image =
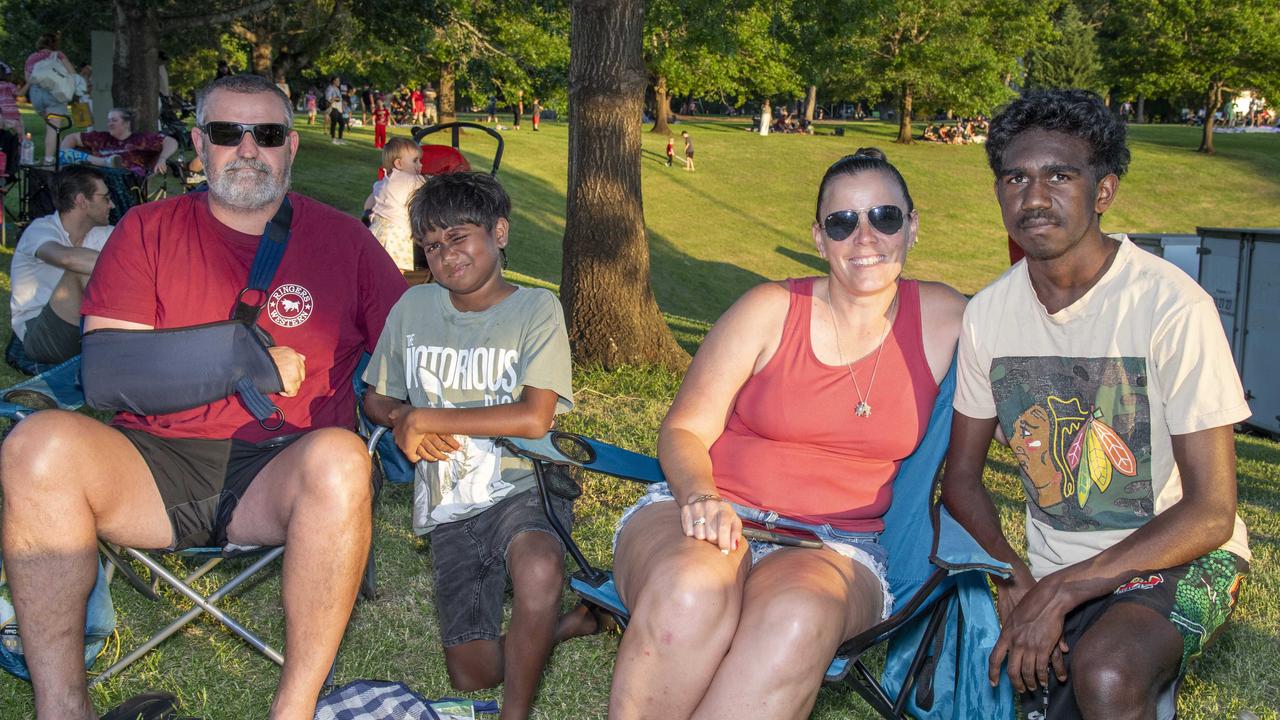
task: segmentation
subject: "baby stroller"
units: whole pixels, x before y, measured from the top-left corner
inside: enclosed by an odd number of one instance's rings
[[[501,161],[504,149],[504,141],[501,135],[491,127],[471,122],[461,121],[434,125],[424,128],[414,127],[411,132],[414,141],[422,144],[421,171],[423,175],[436,175],[457,172],[469,172],[472,168],[459,149],[461,130],[467,128],[479,130],[491,136],[497,143],[489,173],[496,177]],[[411,284],[418,284],[430,280],[424,250],[415,242],[414,247],[414,271],[405,275]],[[451,131],[451,144],[447,146],[425,143],[424,139],[431,135],[446,130]]]
[[[504,141],[501,135],[492,128],[475,123],[462,121],[433,125],[425,128],[415,127],[410,131],[414,141],[422,145],[421,171],[422,175],[431,176],[456,172],[468,172],[472,170],[469,162],[459,149],[461,129],[470,128],[485,132],[497,142],[489,174],[497,175],[504,149]],[[414,249],[414,270],[406,272],[405,277],[412,286],[431,281],[424,253],[415,242]],[[428,144],[422,141],[428,136],[446,130],[451,130],[451,145]],[[372,211],[366,211],[362,220],[366,225],[370,224]]]

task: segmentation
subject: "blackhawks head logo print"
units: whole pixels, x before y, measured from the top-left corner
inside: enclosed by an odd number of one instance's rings
[[[310,317],[313,307],[313,298],[307,289],[297,284],[282,284],[272,293],[267,304],[267,310],[270,320],[277,325],[286,328],[293,328],[301,325]]]

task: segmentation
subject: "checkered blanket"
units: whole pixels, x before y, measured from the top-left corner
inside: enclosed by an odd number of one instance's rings
[[[317,705],[315,720],[438,720],[438,716],[430,707],[427,701],[402,683],[385,681],[357,680],[345,685],[322,698]]]

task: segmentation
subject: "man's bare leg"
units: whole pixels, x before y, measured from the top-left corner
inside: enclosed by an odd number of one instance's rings
[[[309,720],[314,714],[317,697],[334,659],[351,614],[369,548],[371,529],[371,466],[365,446],[357,435],[339,428],[326,428],[308,433],[279,454],[259,474],[240,501],[228,527],[228,541],[238,544],[286,545],[282,578],[282,591],[286,623],[286,661],[271,712],[271,718]]]
[[[97,718],[88,695],[83,660],[85,611],[87,599],[96,577],[96,538],[135,547],[160,548],[172,543],[172,530],[159,492],[144,460],[123,434],[87,416],[58,410],[37,413],[17,425],[0,448],[0,486],[4,487],[3,554],[33,685],[37,717],[69,720]]]
[[[89,276],[66,270],[52,291],[48,304],[56,315],[61,319],[71,324],[79,326],[80,320],[80,309],[86,284],[89,280]]]

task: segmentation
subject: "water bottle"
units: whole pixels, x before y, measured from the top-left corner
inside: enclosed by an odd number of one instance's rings
[[[34,165],[34,145],[31,134],[27,132],[21,145],[20,156],[20,162],[24,165]]]

